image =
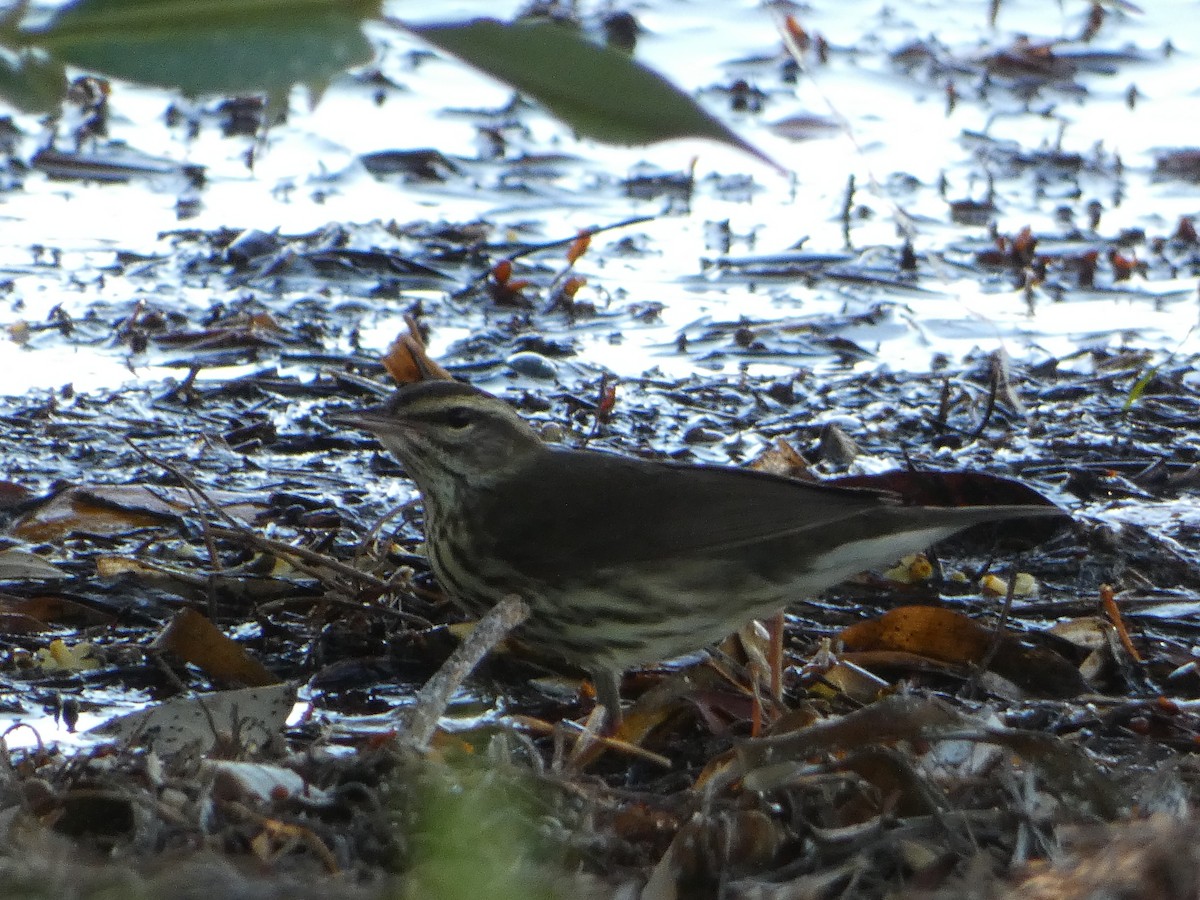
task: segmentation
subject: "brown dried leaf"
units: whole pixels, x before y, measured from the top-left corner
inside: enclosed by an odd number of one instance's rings
[[[893,650],[909,652],[948,662],[963,664],[981,660],[989,647],[992,633],[962,614],[944,608],[927,606],[905,606],[890,611],[878,618],[861,622],[844,629],[840,636],[848,650]]]
[[[70,577],[51,563],[32,553],[14,547],[0,551],[0,580],[15,580],[60,579]]]
[[[386,369],[397,383],[404,384],[430,379],[452,380],[452,376],[428,355],[416,321],[412,316],[406,316],[408,331],[399,335],[389,348],[382,361]]]
[[[786,440],[778,438],[774,446],[763,451],[756,459],[751,462],[749,468],[774,474],[798,478],[809,481],[813,480],[808,461]]]
[[[994,631],[953,610],[927,606],[907,606],[892,610],[880,617],[851,626],[842,632],[841,639],[848,649],[860,651],[894,651],[914,654],[938,661],[964,666],[983,664],[996,644],[989,667],[1024,690],[1043,696],[1068,697],[1082,693],[1087,687],[1077,668],[1059,655],[1043,648],[1026,646],[1014,635],[1006,632],[996,636]]]
[[[114,616],[65,598],[51,595],[43,595],[26,598],[8,595],[0,595],[0,616],[25,617],[42,625],[37,630],[44,630],[54,625],[65,625],[83,627],[111,624],[116,620]]]
[[[196,507],[193,496],[183,488],[172,487],[150,488],[138,485],[98,485],[88,487],[72,486],[58,493],[17,521],[9,532],[15,537],[32,542],[58,541],[72,532],[104,537],[172,523]],[[268,507],[232,492],[209,491],[208,495],[232,516],[248,521]]]
[[[173,618],[166,628],[151,644],[154,649],[170,652],[185,661],[197,666],[212,678],[228,683],[237,683],[251,687],[278,684],[280,680],[259,662],[248,655],[241,646],[226,636],[207,618],[194,610],[185,608]]]

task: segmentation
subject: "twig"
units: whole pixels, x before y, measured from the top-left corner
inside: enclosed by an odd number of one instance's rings
[[[235,527],[241,527],[239,523],[218,504],[192,479],[171,463],[151,455],[127,437],[124,442],[145,460],[166,470],[180,481],[193,498],[193,502],[198,505],[201,501],[207,504],[222,517]],[[201,521],[205,545],[209,553],[211,563],[209,576],[207,580],[207,612],[210,618],[215,620],[217,616],[215,587],[212,578],[225,568],[216,547],[209,520],[205,516]]]
[[[170,666],[158,650],[152,648],[146,654],[166,677],[176,689],[178,696],[191,696],[198,701],[197,705],[204,717],[216,744],[221,742],[221,734],[212,711],[199,695],[195,695]],[[136,737],[131,737],[128,743],[131,747],[136,741]],[[137,729],[144,734],[145,725]],[[144,721],[149,724],[149,718]]]
[[[1018,564],[1015,560],[1010,568],[1007,588],[1004,602],[998,619],[993,628],[990,644],[985,655],[979,664],[979,670],[983,672],[989,669],[1000,648],[1004,635],[1004,630],[1012,609],[1016,586],[1018,571]]]
[[[989,394],[986,408],[982,419],[975,430],[970,435],[971,440],[976,440],[981,436],[989,423],[995,411],[997,398],[999,393],[1000,381],[999,375],[993,369],[989,384]]]
[[[1116,602],[1112,586],[1104,583],[1100,588],[1100,598],[1102,607],[1114,628],[1123,647],[1132,660],[1136,663],[1143,663],[1143,658],[1133,643]]]
[[[854,196],[856,187],[854,174],[851,172],[848,179],[841,214],[842,231],[844,247],[847,251],[853,250],[853,245],[851,233],[851,227]]]
[[[672,761],[667,757],[622,739],[597,733],[594,729],[588,730],[587,726],[568,720],[553,724],[533,717],[519,715],[511,717],[514,724],[538,734],[560,736],[564,738],[573,736],[578,740],[588,741],[588,749],[594,746],[599,746],[647,761],[666,769],[673,768]],[[555,770],[562,771],[561,764]],[[579,755],[573,752],[572,757]]]
[[[418,501],[414,499],[398,505],[384,513],[366,532],[356,548],[355,556],[366,553],[369,545],[376,541],[385,524],[395,516],[406,513],[417,505]]]
[[[423,617],[390,606],[379,604],[367,607],[361,602],[341,597],[294,597],[268,601],[257,606],[255,611],[261,616],[267,616],[278,610],[304,605],[310,606],[319,604],[336,607],[344,607],[349,610],[361,613],[365,610],[373,615],[377,614],[384,617],[390,617],[418,630],[424,631],[434,628],[434,623]]]
[[[283,557],[297,557],[292,560],[301,570],[318,577],[322,575],[322,568],[333,571],[344,576],[364,582],[371,587],[383,592],[389,590],[389,582],[385,581],[322,553],[265,537],[241,527],[231,529],[212,527],[212,534],[217,537],[241,539],[268,553]]]
[[[186,489],[205,503],[234,529],[244,529],[243,525],[214,500],[189,476],[185,474],[177,467],[171,463],[151,455],[131,439],[126,438],[124,442],[140,456],[148,462],[164,469],[178,479]]]
[[[243,540],[266,552],[281,556],[294,557],[293,562],[302,570],[317,577],[322,575],[322,568],[362,581],[382,592],[389,589],[389,583],[316,551],[263,537],[249,529],[231,515],[191,478],[169,462],[153,457],[132,441],[126,438],[126,443],[144,459],[163,468],[182,482],[186,489],[200,499],[228,524],[229,528],[211,527],[205,522],[206,531],[214,537],[235,538]],[[215,559],[217,574],[225,568]]]
[[[515,595],[508,595],[482,617],[470,634],[455,650],[435,674],[417,693],[412,706],[401,710],[398,716],[404,726],[402,738],[408,745],[420,751],[426,750],[436,730],[437,724],[453,695],[486,654],[527,618],[529,611],[527,604]]]
[[[569,237],[541,243],[528,245],[504,257],[511,261],[541,252],[571,245],[578,237],[578,231]],[[655,220],[660,217],[656,215],[644,215],[632,217],[612,224],[590,227],[585,229],[589,234],[594,235]],[[470,280],[464,288],[457,292],[455,296],[466,293],[476,285],[485,281],[491,274],[491,267],[488,270]]]

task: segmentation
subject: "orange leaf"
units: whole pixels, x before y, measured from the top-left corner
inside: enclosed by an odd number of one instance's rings
[[[42,626],[32,630],[47,630],[52,624],[61,625],[91,626],[112,624],[116,619],[113,615],[59,596],[43,595],[26,598],[2,594],[0,598],[0,616],[11,617],[11,623],[20,623],[23,617]]]
[[[801,52],[807,51],[811,43],[811,39],[806,31],[793,16],[788,16],[785,21],[785,27],[787,34]]]
[[[573,299],[578,292],[588,282],[585,278],[574,276],[565,281],[561,288],[561,293],[569,299]]]
[[[573,264],[586,253],[590,245],[591,235],[589,231],[584,230],[580,232],[567,251],[567,259],[570,264]]]
[[[491,271],[491,276],[498,285],[506,285],[512,277],[513,265],[511,260],[505,259],[495,264]]]
[[[908,652],[947,662],[964,664],[981,660],[989,647],[991,640],[991,632],[973,620],[955,611],[932,606],[906,606],[889,611],[879,618],[851,626],[842,632],[841,639],[847,648],[853,650],[892,650]]]
[[[1116,630],[1122,646],[1135,662],[1142,662],[1142,658],[1132,641],[1116,602],[1113,588],[1109,584],[1104,584],[1099,587],[1101,604],[1106,615]]]
[[[1044,648],[1026,646],[1013,634],[1006,632],[996,636],[993,630],[953,610],[926,606],[907,606],[892,610],[878,618],[851,626],[843,631],[841,637],[847,648],[853,651],[887,651],[912,654],[936,661],[963,666],[982,664],[995,644],[996,650],[990,669],[1023,689],[1041,696],[1065,697],[1076,696],[1088,687],[1077,667],[1056,653]]]
[[[223,634],[207,617],[186,607],[170,621],[164,631],[157,636],[151,645],[156,649],[169,651],[185,661],[197,666],[212,678],[238,683],[251,687],[278,684],[281,680],[248,654],[240,645]]]
[[[382,363],[395,381],[400,384],[405,384],[430,379],[452,380],[452,376],[443,368],[428,356],[419,328],[414,317],[406,315],[407,332],[400,334],[392,344],[383,358]]]

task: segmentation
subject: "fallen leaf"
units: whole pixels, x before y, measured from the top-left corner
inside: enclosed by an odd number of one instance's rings
[[[195,665],[212,678],[223,682],[254,686],[277,684],[281,680],[248,654],[242,646],[225,635],[205,616],[186,607],[177,614],[151,644],[152,649],[170,652],[184,661]]]
[[[34,658],[35,665],[45,672],[76,672],[99,668],[100,663],[93,655],[94,648],[90,643],[84,642],[70,646],[60,639],[54,639],[47,648],[38,648]]]
[[[195,509],[198,501],[188,490],[176,487],[148,487],[137,485],[96,485],[87,487],[71,486],[61,491],[17,521],[9,531],[14,537],[33,542],[55,542],[74,532],[104,537],[172,523]],[[239,494],[223,491],[209,491],[208,496],[230,515],[248,522],[267,509],[266,505]]]
[[[204,754],[216,746],[236,741],[239,750],[264,745],[280,733],[294,704],[296,687],[288,682],[264,687],[218,692],[190,697],[178,697],[152,707],[117,717],[85,732],[95,737],[120,741],[127,744],[152,748],[160,755],[169,755],[190,748]]]
[[[14,548],[0,551],[0,580],[49,579],[60,579],[70,577],[52,564],[32,553]]]

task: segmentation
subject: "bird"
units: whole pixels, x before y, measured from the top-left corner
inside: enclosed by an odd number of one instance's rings
[[[438,584],[469,614],[478,616],[512,593],[526,602],[530,613],[515,635],[534,648],[588,671],[611,724],[621,719],[619,680],[630,667],[674,659],[710,646],[752,620],[772,615],[793,601],[812,596],[874,566],[890,563],[975,525],[1007,519],[1066,515],[1054,504],[939,507],[908,505],[888,491],[833,486],[737,467],[655,460],[548,444],[505,400],[456,380],[429,379],[402,385],[379,406],[329,415],[328,422],[370,432],[400,462],[422,496],[427,557]]]

